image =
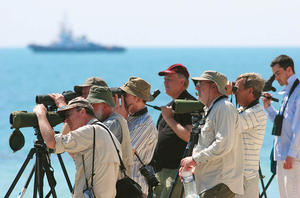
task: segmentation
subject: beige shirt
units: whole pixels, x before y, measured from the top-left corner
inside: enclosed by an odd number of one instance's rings
[[[238,113],[234,105],[225,99],[222,99],[217,101],[210,112],[199,136],[198,144],[194,148],[192,157],[197,163],[195,170],[195,175],[197,187],[197,190],[199,194],[221,183],[226,184],[233,193],[243,194],[243,147],[238,119]],[[212,105],[207,109],[205,109],[206,114],[208,109],[212,107]]]
[[[83,191],[86,187],[85,177],[82,160],[82,155],[84,155],[84,159],[86,175],[88,179],[88,184],[91,185],[92,164],[93,150],[93,127],[95,127],[95,153],[94,172],[95,174],[93,179],[94,181],[93,189],[97,198],[114,198],[116,193],[116,189],[115,187],[119,172],[119,159],[111,138],[107,131],[102,127],[98,125],[89,125],[97,121],[96,119],[92,119],[88,124],[73,131],[72,131],[66,135],[58,134],[55,135],[56,145],[55,153],[69,152],[74,153],[74,160],[76,168],[76,172],[73,198],[84,198]],[[117,147],[121,151],[119,141],[112,135]]]

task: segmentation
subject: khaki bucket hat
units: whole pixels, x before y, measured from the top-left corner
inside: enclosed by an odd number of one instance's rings
[[[67,105],[61,108],[59,108],[57,112],[60,113],[65,111],[68,110],[72,109],[76,107],[84,107],[89,109],[93,112],[94,110],[92,106],[91,105],[88,100],[81,97],[77,97],[69,101]]]
[[[217,86],[218,90],[222,95],[226,95],[226,89],[225,89],[227,82],[227,77],[221,73],[214,71],[207,70],[199,77],[193,77],[192,79],[195,83],[195,81],[199,81],[208,80],[214,82]]]
[[[101,78],[97,77],[90,77],[92,78],[88,78],[82,85],[78,85],[74,86],[74,91],[77,93],[81,93],[81,91],[83,87],[87,87],[95,85],[101,86],[108,87],[107,83]]]
[[[87,98],[88,101],[93,104],[94,103],[105,103],[109,105],[111,107],[115,107],[115,104],[112,97],[112,93],[110,89],[108,87],[100,86],[92,86],[90,90],[89,94]]]
[[[144,80],[138,77],[130,77],[128,82],[126,83],[122,86],[119,88],[121,89],[127,93],[128,93],[143,99],[145,101],[151,101],[150,97],[150,93],[151,85]]]

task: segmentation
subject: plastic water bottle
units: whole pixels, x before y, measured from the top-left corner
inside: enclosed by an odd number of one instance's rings
[[[197,195],[196,187],[196,183],[193,175],[191,170],[183,170],[182,174],[181,175],[183,179],[183,182],[185,194],[185,198],[200,198],[198,194]]]

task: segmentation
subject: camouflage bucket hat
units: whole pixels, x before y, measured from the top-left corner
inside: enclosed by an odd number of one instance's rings
[[[151,85],[142,79],[138,77],[130,77],[128,82],[126,83],[122,86],[119,88],[121,89],[127,93],[128,93],[143,99],[145,101],[151,101],[150,98],[150,93]]]
[[[81,97],[77,97],[75,98],[71,100],[70,100],[68,104],[62,108],[61,108],[57,111],[58,113],[68,110],[72,109],[76,107],[82,107],[90,109],[93,113],[94,109],[93,108],[91,105],[88,100]]]
[[[226,95],[226,89],[225,89],[227,82],[227,77],[221,73],[214,71],[208,71],[210,70],[206,71],[199,77],[193,77],[192,79],[195,83],[195,81],[199,81],[208,80],[214,82],[217,86],[218,90],[222,95]]]
[[[88,101],[93,104],[94,103],[105,103],[109,105],[111,107],[115,107],[115,104],[112,97],[112,93],[110,89],[108,87],[98,86],[92,86],[90,90],[89,94],[87,98]]]
[[[74,91],[77,93],[81,93],[82,88],[85,87],[96,85],[101,86],[108,87],[107,83],[102,79],[98,77],[90,77],[92,78],[88,78],[82,85],[78,85],[74,86]]]

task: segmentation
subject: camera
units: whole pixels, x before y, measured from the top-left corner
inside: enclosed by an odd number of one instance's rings
[[[271,91],[276,92],[276,88],[272,86],[272,84],[275,79],[275,75],[273,74],[269,79],[265,81],[265,85],[264,86],[263,91]]]
[[[281,135],[282,127],[283,117],[284,119],[283,115],[277,114],[279,115],[275,115],[277,116],[275,117],[272,131],[272,135],[279,136]]]
[[[144,177],[145,177],[147,182],[150,187],[154,187],[158,185],[159,183],[159,182],[155,176],[154,174],[154,170],[152,166],[150,165],[144,165],[139,169],[141,173]]]
[[[84,190],[83,189],[83,193],[85,197],[86,198],[96,198],[95,194],[92,187],[88,188]]]
[[[113,98],[116,94],[120,99],[123,94],[123,98],[126,94],[127,93],[120,88],[118,87],[111,87],[110,89],[112,93]],[[160,90],[156,89],[158,90],[156,90],[151,94],[150,95],[150,101],[152,101],[160,94]]]

